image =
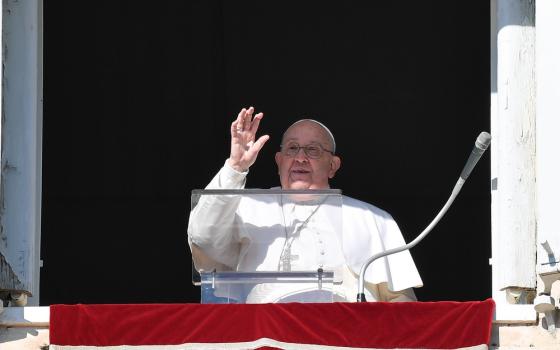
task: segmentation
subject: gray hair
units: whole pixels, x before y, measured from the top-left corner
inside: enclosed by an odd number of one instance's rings
[[[336,153],[336,144],[335,139],[331,131],[322,123],[316,120],[312,119],[300,119],[289,126],[283,134],[282,137],[282,143],[284,139],[286,132],[292,127],[302,122],[312,122],[318,125],[326,131],[329,136],[333,149],[332,150],[333,154]]]

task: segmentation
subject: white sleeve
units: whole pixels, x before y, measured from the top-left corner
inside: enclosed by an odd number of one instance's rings
[[[226,160],[223,166],[218,173],[206,187],[206,189],[242,189],[245,187],[246,177],[249,171],[243,172],[239,172],[230,167]]]
[[[200,200],[190,214],[188,228],[188,239],[196,269],[210,270],[214,269],[223,270],[223,265],[233,269],[237,266],[240,247],[238,228],[242,226],[234,223],[238,219],[236,213],[241,197],[221,196],[201,196]],[[208,185],[205,189],[244,189],[247,172],[238,172],[230,167],[226,160],[225,164]]]

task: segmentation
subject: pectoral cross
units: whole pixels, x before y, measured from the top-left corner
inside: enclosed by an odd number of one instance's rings
[[[291,271],[291,262],[299,259],[299,255],[292,255],[291,252],[291,241],[290,243],[282,253],[281,258],[281,263],[282,269],[280,270],[287,272]]]

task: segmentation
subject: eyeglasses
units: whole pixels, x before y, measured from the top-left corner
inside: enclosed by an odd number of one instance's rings
[[[291,157],[295,157],[299,153],[300,149],[303,149],[306,156],[312,159],[316,159],[321,158],[324,152],[330,153],[334,156],[334,152],[326,149],[320,144],[313,143],[305,146],[301,146],[297,143],[291,142],[285,145],[281,145],[281,152],[285,155]]]

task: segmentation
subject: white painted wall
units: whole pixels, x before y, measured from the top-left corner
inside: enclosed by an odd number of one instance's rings
[[[34,297],[29,299],[29,305],[37,305],[39,293],[41,187],[42,117],[42,0],[4,0],[3,5],[3,43],[4,49],[2,59],[4,70],[2,85],[3,102],[2,129],[0,208],[0,250],[26,289],[32,293]]]
[[[535,1],[521,0],[491,0],[491,132],[493,137],[491,152],[492,204],[492,283],[493,297],[497,304],[496,321],[535,322],[536,314],[532,305],[512,305],[508,303],[505,288],[512,287],[510,291],[520,288],[534,289],[536,285],[535,263],[536,253],[536,175],[535,171],[536,137],[535,128],[536,106],[535,57]]]
[[[537,142],[536,146],[537,154],[536,162],[537,166],[537,230],[538,242],[548,240],[554,253],[556,262],[560,260],[560,139],[560,0],[539,0],[536,7],[537,25],[536,39],[537,101],[537,120],[536,124],[537,136]],[[542,271],[558,269],[559,264],[547,266],[539,265],[549,261],[548,255],[540,245],[537,247],[538,259],[538,270]]]
[[[497,268],[492,275],[496,290],[511,286],[527,288],[534,288],[537,284],[534,270],[535,252],[535,122],[536,93],[534,59],[535,28],[534,23],[534,5],[530,1],[518,0],[498,0],[496,24],[497,36],[497,100],[492,133],[494,137],[493,150],[495,154],[492,178],[495,179],[492,208],[496,226],[492,229],[493,239],[493,263]]]

